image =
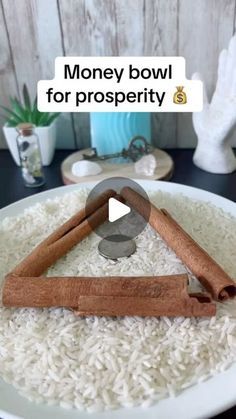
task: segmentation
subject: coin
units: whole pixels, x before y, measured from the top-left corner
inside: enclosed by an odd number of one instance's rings
[[[116,260],[123,257],[128,257],[132,255],[136,250],[136,245],[135,241],[126,236],[120,234],[116,234],[116,235],[107,236],[107,237],[101,240],[98,246],[99,253],[104,257],[109,259]]]

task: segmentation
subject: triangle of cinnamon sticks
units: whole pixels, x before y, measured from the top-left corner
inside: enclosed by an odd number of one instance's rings
[[[6,275],[3,290],[3,305],[7,307],[72,307],[77,315],[119,316],[129,315],[148,316],[215,316],[216,307],[208,294],[188,294],[187,289],[188,275],[175,275],[156,277],[101,277],[97,278],[87,277],[56,277],[50,278],[41,276],[47,269],[74,246],[90,234],[93,229],[107,220],[108,216],[108,199],[117,195],[114,190],[108,190],[95,199],[88,208],[81,210],[56,230],[33,250],[13,271]],[[171,217],[165,210],[159,210],[152,205],[150,216],[148,220],[152,226],[162,237],[199,279],[215,299],[221,300],[236,295],[236,288],[235,284],[207,253],[197,245]],[[147,207],[147,201],[136,192],[129,188],[122,188],[121,197],[145,218]],[[184,244],[179,251],[176,246],[176,230],[178,234],[178,246],[181,240]],[[214,274],[218,274],[217,280],[213,282]]]

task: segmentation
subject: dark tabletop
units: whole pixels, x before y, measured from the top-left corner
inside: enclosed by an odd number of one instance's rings
[[[73,151],[70,150],[58,150],[51,165],[44,168],[46,180],[46,184],[44,186],[34,189],[24,187],[19,169],[14,163],[8,151],[6,150],[0,150],[0,208],[10,204],[18,200],[45,190],[54,188],[62,185],[62,181],[60,171],[61,162]],[[236,172],[228,175],[218,175],[205,172],[193,165],[192,160],[193,151],[184,149],[171,149],[167,152],[174,158],[175,168],[174,173],[171,179],[172,182],[179,183],[196,187],[221,195],[236,202]]]
[[[0,208],[10,204],[18,200],[45,190],[54,188],[62,185],[62,181],[60,171],[61,162],[73,151],[56,151],[55,157],[51,166],[44,168],[46,180],[46,184],[40,188],[34,189],[27,188],[23,186],[20,170],[14,163],[8,151],[3,149],[0,153]],[[172,182],[179,183],[200,188],[220,195],[236,202],[236,172],[228,175],[218,175],[205,172],[193,165],[192,160],[193,151],[184,149],[172,149],[166,151],[173,157],[175,165],[174,173],[171,180]],[[235,407],[215,417],[215,419],[236,419],[236,407]]]

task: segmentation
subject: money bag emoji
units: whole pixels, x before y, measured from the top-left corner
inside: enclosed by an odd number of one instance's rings
[[[177,91],[174,94],[173,98],[173,102],[176,104],[186,104],[187,102],[187,97],[185,92],[183,91],[184,87],[185,86],[176,86]]]

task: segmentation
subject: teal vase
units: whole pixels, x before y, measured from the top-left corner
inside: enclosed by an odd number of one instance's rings
[[[145,113],[111,112],[107,113],[93,112],[90,115],[91,137],[91,146],[96,148],[99,156],[100,155],[120,152],[123,148],[127,148],[130,141],[134,136],[139,135],[144,136],[150,144],[151,138],[151,130],[150,113]]]

